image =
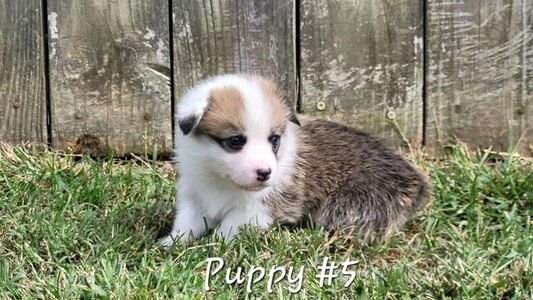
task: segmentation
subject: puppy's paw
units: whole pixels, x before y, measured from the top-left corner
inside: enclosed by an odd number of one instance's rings
[[[216,234],[220,240],[222,240],[227,243],[229,243],[233,241],[238,233],[240,228],[236,226],[231,226],[227,224],[223,224],[218,228],[217,229]]]
[[[159,242],[160,247],[167,249],[171,247],[174,243],[179,241],[179,237],[176,237],[172,235],[169,235],[163,239]]]
[[[180,231],[176,231],[178,232],[173,232],[159,242],[159,245],[163,248],[167,248],[167,249],[174,245],[176,243],[190,243],[200,237],[195,235],[191,232],[188,233],[190,234],[185,234]]]

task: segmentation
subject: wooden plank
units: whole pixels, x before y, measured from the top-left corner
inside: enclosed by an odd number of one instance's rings
[[[112,1],[98,0],[77,1],[72,0],[48,0],[50,62],[51,74],[52,141],[54,148],[71,148],[78,152],[92,151],[95,155],[105,155],[111,150],[118,156],[134,153],[151,153],[156,146],[159,153],[170,154],[172,149],[171,116],[171,96],[169,84],[170,69],[169,36],[169,6],[166,0],[143,1],[139,0]]]
[[[43,50],[43,22],[42,18],[43,12],[40,1],[22,1],[0,0],[0,121],[0,141],[8,142],[13,144],[28,143],[37,146],[44,146],[47,142],[45,76]]]
[[[514,143],[524,133],[524,138],[520,150],[522,154],[533,155],[533,0],[485,0],[453,1],[431,0],[428,4],[428,25],[427,122],[427,139],[429,148],[438,150],[449,141],[456,138],[474,147],[485,148],[492,146],[494,150],[508,150],[509,142]]]
[[[302,0],[300,11],[301,59],[301,109],[306,113],[327,118],[360,128],[385,138],[391,145],[398,146],[408,142],[414,146],[421,145],[423,132],[423,1],[349,0],[332,1],[328,0]]]
[[[294,80],[295,76],[294,71],[293,12],[294,1],[231,0],[203,0],[201,1],[173,1],[174,36],[175,46],[175,87],[176,95],[180,95],[198,81],[214,75],[226,73],[248,73],[266,76],[276,81],[286,92],[290,99],[294,99],[295,91]]]

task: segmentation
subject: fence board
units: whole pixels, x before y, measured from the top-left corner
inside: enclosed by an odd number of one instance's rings
[[[328,118],[362,128],[383,137],[393,145],[400,145],[405,139],[415,146],[421,145],[423,132],[423,1],[351,0],[332,1],[324,0],[302,0],[300,9],[301,59],[301,98],[303,112]]]
[[[294,76],[293,7],[295,1],[229,0],[203,0],[201,1],[173,1],[174,34],[175,48],[175,85],[176,95],[180,95],[198,81],[217,74],[239,72],[257,74],[272,78],[281,85],[291,100],[295,97]]]
[[[430,148],[438,149],[453,137],[479,148],[493,146],[495,150],[507,150],[510,136],[512,143],[529,128],[529,132],[525,135],[521,150],[523,154],[533,155],[533,15],[533,0],[485,0],[451,1],[430,0],[428,7],[428,46],[427,103],[427,143]]]
[[[47,144],[46,111],[43,46],[42,9],[40,1],[32,1],[26,0],[22,1],[0,0],[0,121],[0,141],[16,144],[29,142],[36,146]]]
[[[79,152],[92,151],[96,154],[105,154],[112,149],[115,155],[126,155],[131,152],[140,153],[151,152],[156,145],[160,153],[170,153],[172,146],[171,121],[171,102],[169,82],[161,73],[169,76],[170,72],[168,0],[145,1],[139,0],[112,1],[98,0],[79,1],[71,0],[48,0],[49,36],[52,115],[52,143],[55,148],[71,148]]]

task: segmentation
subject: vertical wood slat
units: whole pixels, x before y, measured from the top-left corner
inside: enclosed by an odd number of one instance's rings
[[[174,36],[175,50],[175,87],[176,95],[180,96],[189,88],[199,81],[214,75],[226,73],[245,73],[258,74],[275,79],[285,91],[290,99],[294,99],[294,68],[293,17],[294,1],[231,0],[202,0],[200,1],[173,1]]]
[[[423,45],[423,1],[353,0],[330,1],[326,0],[301,0],[300,14],[301,72],[301,98],[303,112],[314,115],[328,118],[361,128],[383,137],[392,145],[399,146],[406,140],[416,147],[421,145],[423,134]]]
[[[429,149],[438,150],[448,142],[456,138],[472,146],[483,149],[492,146],[493,150],[508,151],[509,143],[514,144],[521,135],[525,134],[521,146],[521,154],[533,156],[533,0],[484,0],[452,1],[430,0],[428,4],[428,36],[427,111],[427,125],[426,138]]]
[[[35,146],[44,146],[47,142],[46,111],[46,94],[43,49],[43,9],[40,1],[24,0],[20,1],[0,0],[0,141],[8,142],[14,144],[29,143]]]
[[[79,1],[71,0],[48,0],[50,68],[51,84],[52,138],[53,147],[57,149],[71,148],[78,152],[91,152],[97,155],[106,155],[111,149],[117,157],[134,153],[150,153],[156,145],[159,153],[170,153],[172,148],[171,119],[171,102],[169,81],[170,71],[168,0],[145,1],[139,0],[112,1],[98,0]]]

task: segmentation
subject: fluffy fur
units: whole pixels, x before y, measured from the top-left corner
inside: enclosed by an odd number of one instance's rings
[[[273,83],[260,77],[244,75],[221,75],[196,86],[184,96],[178,107],[177,158],[180,177],[177,188],[177,212],[171,234],[161,242],[165,247],[177,240],[185,240],[202,236],[208,228],[218,227],[218,234],[230,240],[242,225],[251,224],[266,228],[275,223],[298,223],[309,217],[326,229],[335,228],[349,229],[369,240],[381,235],[390,235],[400,228],[412,212],[420,206],[429,190],[426,178],[402,157],[385,147],[380,140],[358,130],[333,122],[296,116],[293,110]]]

